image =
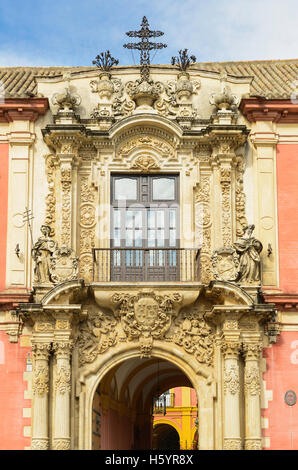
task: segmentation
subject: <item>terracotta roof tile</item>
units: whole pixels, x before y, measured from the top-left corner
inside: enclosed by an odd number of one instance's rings
[[[298,79],[298,59],[293,60],[281,60],[225,62],[205,62],[195,64],[195,67],[205,71],[214,71],[219,72],[224,70],[229,74],[240,77],[245,76],[252,76],[251,95],[261,95],[268,98],[289,98],[295,87],[295,83]],[[5,89],[6,96],[17,97],[25,96],[31,93],[37,94],[37,86],[35,78],[38,76],[51,77],[62,75],[62,73],[69,70],[75,73],[97,69],[91,66],[88,67],[0,67],[0,79]]]

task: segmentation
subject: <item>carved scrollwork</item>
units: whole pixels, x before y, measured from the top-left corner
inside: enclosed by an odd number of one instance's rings
[[[194,356],[198,362],[208,366],[212,365],[214,353],[214,334],[211,327],[207,323],[203,317],[202,314],[194,310],[190,313],[184,312],[175,322],[176,327],[173,339],[174,342],[182,347],[188,353]]]
[[[104,353],[107,349],[116,344],[118,334],[116,330],[116,325],[117,323],[113,317],[97,309],[97,313],[91,315],[90,318],[83,322],[80,330],[80,334],[78,340],[79,353],[80,365],[93,362],[99,354]]]

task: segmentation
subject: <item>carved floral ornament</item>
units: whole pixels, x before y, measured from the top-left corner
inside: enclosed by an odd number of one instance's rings
[[[92,112],[91,117],[95,118],[106,117],[112,117],[116,118],[130,115],[137,109],[142,107],[148,111],[174,118],[180,116],[196,117],[197,111],[192,102],[192,97],[201,86],[200,79],[192,79],[189,73],[185,71],[178,73],[176,80],[170,80],[166,83],[152,80],[149,76],[145,81],[141,78],[134,81],[123,82],[121,79],[113,78],[110,71],[103,71],[98,77],[90,82],[90,88],[92,93],[97,93],[99,98],[98,106]]]
[[[173,338],[173,342],[183,347],[185,351],[195,357],[198,362],[207,366],[212,365],[214,353],[214,346],[215,336],[211,328],[203,317],[202,313],[194,309],[190,312],[183,312],[175,321],[175,332]]]
[[[163,140],[154,137],[148,136],[143,136],[130,139],[121,145],[117,151],[120,158],[126,158],[136,150],[138,150],[138,154],[141,150],[145,153],[149,150],[161,155],[168,159],[175,156],[175,151],[173,147],[168,143]],[[149,157],[153,159],[152,155]]]
[[[235,364],[230,364],[232,365],[225,366],[224,375],[224,390],[225,394],[229,393],[233,395],[238,394],[239,394],[240,390],[239,373],[239,366]]]
[[[203,312],[193,308],[189,311],[183,311],[178,315],[178,310],[183,297],[178,293],[159,295],[152,292],[133,294],[114,294],[111,299],[115,307],[115,315],[106,312],[97,307],[88,307],[88,318],[81,323],[78,341],[80,366],[93,362],[99,355],[104,353],[118,342],[134,341],[138,343],[141,357],[151,357],[154,339],[163,339],[168,342],[172,342],[179,346],[199,363],[206,367],[211,367],[214,359],[214,344],[215,338],[213,329],[203,317]]]

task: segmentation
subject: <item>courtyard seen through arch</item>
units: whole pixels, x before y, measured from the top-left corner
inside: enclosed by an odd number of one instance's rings
[[[92,405],[92,449],[97,450],[104,450],[117,449],[121,450],[160,449],[190,449],[197,448],[196,438],[198,426],[198,403],[196,393],[190,381],[180,368],[173,363],[153,356],[151,359],[135,358],[124,361],[111,369],[103,378],[98,385],[95,392]]]

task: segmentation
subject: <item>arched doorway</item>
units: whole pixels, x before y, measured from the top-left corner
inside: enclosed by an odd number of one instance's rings
[[[180,442],[179,435],[173,426],[165,427],[160,424],[158,435],[158,443],[154,442],[153,419],[154,399],[161,393],[175,387],[194,387],[185,372],[173,362],[155,357],[147,358],[139,358],[135,357],[119,363],[110,369],[102,378],[97,386],[92,403],[92,449],[112,450],[153,449],[156,444],[159,448],[180,449]],[[197,413],[195,413],[190,424],[194,428]]]
[[[153,450],[180,450],[180,437],[177,431],[172,425],[168,424],[159,424],[154,427],[154,431],[153,435],[152,446]]]

